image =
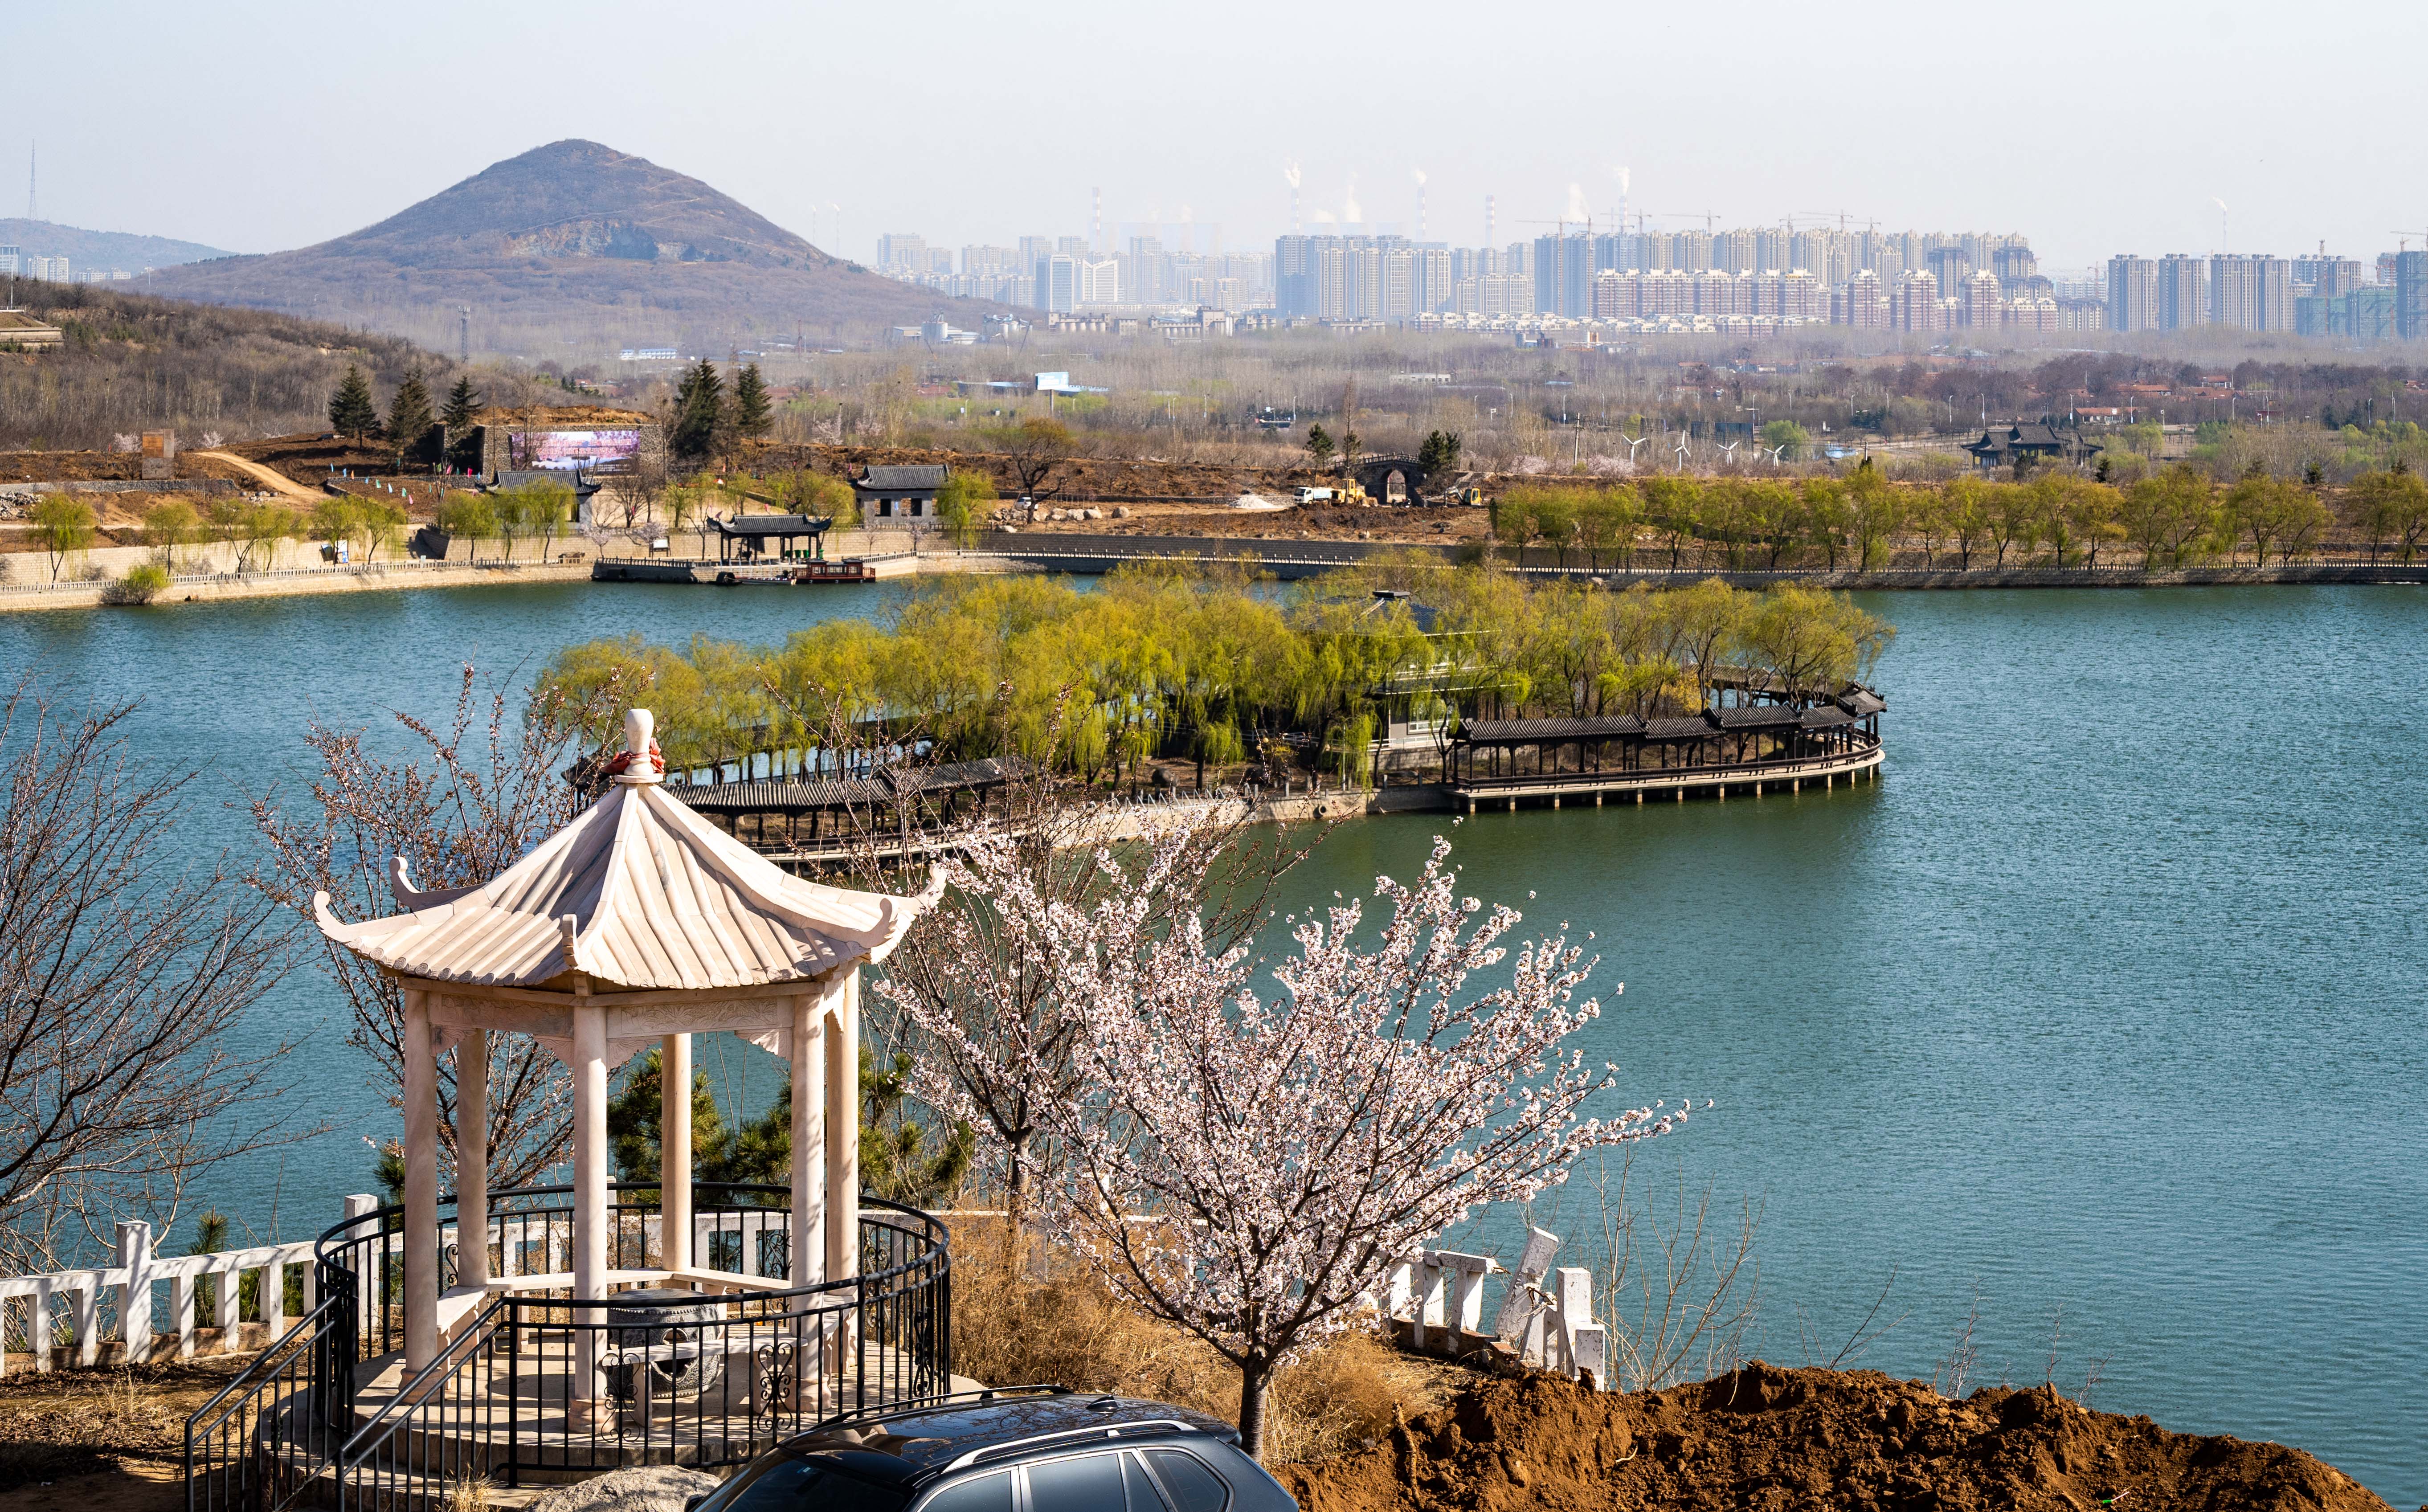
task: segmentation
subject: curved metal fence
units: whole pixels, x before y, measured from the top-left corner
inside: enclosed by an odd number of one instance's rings
[[[922,1211],[862,1196],[858,1274],[841,1280],[790,1285],[787,1189],[702,1185],[696,1190],[695,1255],[699,1268],[726,1274],[706,1290],[634,1290],[589,1301],[571,1297],[571,1188],[532,1188],[495,1193],[484,1229],[494,1295],[452,1331],[436,1360],[417,1373],[402,1369],[402,1210],[373,1208],[331,1228],[319,1244],[319,1306],[188,1422],[186,1451],[190,1512],[270,1512],[292,1504],[395,1507],[443,1503],[458,1482],[560,1481],[638,1463],[735,1464],[835,1413],[945,1390],[950,1375],[950,1260],[944,1225]],[[611,1214],[610,1269],[656,1270],[661,1235],[656,1188],[619,1183]],[[441,1213],[441,1286],[452,1285],[462,1231],[451,1214]]]

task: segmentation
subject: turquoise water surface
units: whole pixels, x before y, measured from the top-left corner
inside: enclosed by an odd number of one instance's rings
[[[1586,1049],[1621,1066],[1630,1101],[1687,1093],[1717,1105],[1638,1157],[1642,1173],[1764,1205],[1758,1352],[1787,1364],[1833,1354],[1895,1270],[1888,1332],[1862,1363],[1926,1378],[1953,1344],[1977,1290],[1982,1378],[2039,1381],[2055,1346],[2059,1384],[2077,1393],[2096,1363],[2095,1405],[2314,1450],[2402,1507],[2428,1502],[2428,1134],[2422,1125],[2428,771],[2416,690],[2428,681],[2428,593],[2376,587],[1913,594],[1868,598],[1901,632],[1884,666],[1889,769],[1880,785],[1755,800],[1478,815],[1453,830],[1471,890],[1527,909],[1531,926],[1597,930],[1606,1007]],[[888,613],[906,590],[894,584],[786,593],[569,584],[0,616],[0,666],[32,668],[71,695],[144,700],[133,728],[142,755],[205,769],[190,846],[249,849],[244,799],[300,774],[302,727],[445,711],[460,659],[522,677],[565,642],[605,633],[773,639],[814,616]],[[223,1176],[219,1204],[258,1230],[324,1227],[367,1176],[363,1141],[397,1126],[344,1042],[343,1004],[308,970],[261,1010],[260,1034],[310,1033],[293,1103],[331,1133]],[[1347,825],[1288,888],[1305,900],[1415,871],[1443,815]],[[1482,1241],[1506,1245],[1515,1218],[1495,1214]]]

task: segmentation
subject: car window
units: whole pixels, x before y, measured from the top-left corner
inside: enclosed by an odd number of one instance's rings
[[[739,1480],[716,1504],[719,1512],[903,1512],[910,1496],[900,1487],[856,1476],[828,1458],[787,1455],[764,1461]]]
[[[1012,1512],[1012,1476],[1008,1471],[948,1486],[940,1489],[921,1504],[921,1512]]]
[[[1153,1480],[1136,1454],[1124,1454],[1123,1459],[1125,1484],[1128,1494],[1128,1512],[1170,1512],[1169,1504],[1154,1486]]]
[[[1025,1467],[1029,1489],[1029,1512],[1127,1512],[1120,1455],[1112,1453],[1040,1461]]]
[[[1147,1454],[1177,1512],[1222,1512],[1229,1498],[1228,1487],[1212,1470],[1191,1454],[1174,1450],[1156,1450]]]

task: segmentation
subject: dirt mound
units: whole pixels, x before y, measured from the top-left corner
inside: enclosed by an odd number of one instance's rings
[[[1306,1512],[1457,1507],[1500,1512],[1536,1508],[1794,1508],[2047,1512],[2171,1507],[2388,1512],[2382,1500],[2312,1455],[2273,1444],[2172,1434],[2144,1418],[2091,1412],[2048,1389],[1983,1389],[1960,1404],[1880,1373],[1778,1369],[1758,1361],[1707,1383],[1634,1395],[1598,1394],[1550,1377],[1480,1381],[1443,1408],[1405,1423],[1368,1449],[1322,1463],[1283,1467],[1277,1471]]]

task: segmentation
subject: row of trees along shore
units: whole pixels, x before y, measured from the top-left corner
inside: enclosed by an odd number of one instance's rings
[[[369,563],[396,554],[410,518],[401,501],[370,494],[326,497],[307,512],[273,500],[212,499],[197,504],[176,498],[151,504],[135,530],[116,532],[123,543],[151,547],[158,567],[172,571],[193,568],[199,549],[221,545],[235,549],[233,570],[241,573],[269,568],[280,543],[292,539],[348,544],[353,562]],[[568,522],[573,500],[571,488],[558,482],[538,482],[495,492],[445,494],[435,515],[440,530],[470,540],[476,559],[481,541],[497,541],[506,560],[513,560],[517,541],[535,539],[543,555]],[[99,521],[89,502],[71,495],[49,495],[36,503],[31,534],[47,558],[52,581],[57,581],[70,558],[100,542]]]
[[[1362,773],[1381,719],[1686,713],[1704,707],[1715,683],[1735,677],[1768,679],[1796,698],[1816,698],[1869,672],[1894,631],[1844,598],[1791,583],[1751,593],[1716,581],[1613,592],[1567,582],[1530,583],[1489,566],[1453,567],[1414,552],[1384,556],[1280,591],[1239,565],[1205,571],[1157,564],[1124,566],[1089,592],[1045,577],[949,578],[921,584],[890,629],[845,617],[801,629],[779,647],[753,648],[699,635],[683,649],[606,638],[566,648],[547,668],[542,683],[577,704],[611,685],[647,692],[669,762],[679,769],[723,768],[767,750],[811,752],[827,743],[834,720],[914,726],[942,760],[1012,754],[1092,781],[1135,780],[1149,759],[1194,759],[1203,768],[1277,761],[1288,736],[1318,736],[1344,777]],[[1432,633],[1421,631],[1411,602],[1434,611]]]
[[[2223,488],[2190,466],[2172,466],[2118,485],[2062,469],[2024,480],[1966,476],[1936,484],[1896,483],[1865,464],[1843,477],[1784,481],[1659,476],[1635,484],[1522,484],[1509,487],[1492,505],[1495,540],[1562,567],[1631,569],[1879,569],[1893,565],[1964,570],[2031,566],[2164,570],[2214,563],[2288,564],[2315,557],[2335,534],[2370,558],[2413,562],[2428,543],[2428,483],[2399,461],[2391,469],[2365,472],[2338,490],[2278,478],[2256,468]]]

